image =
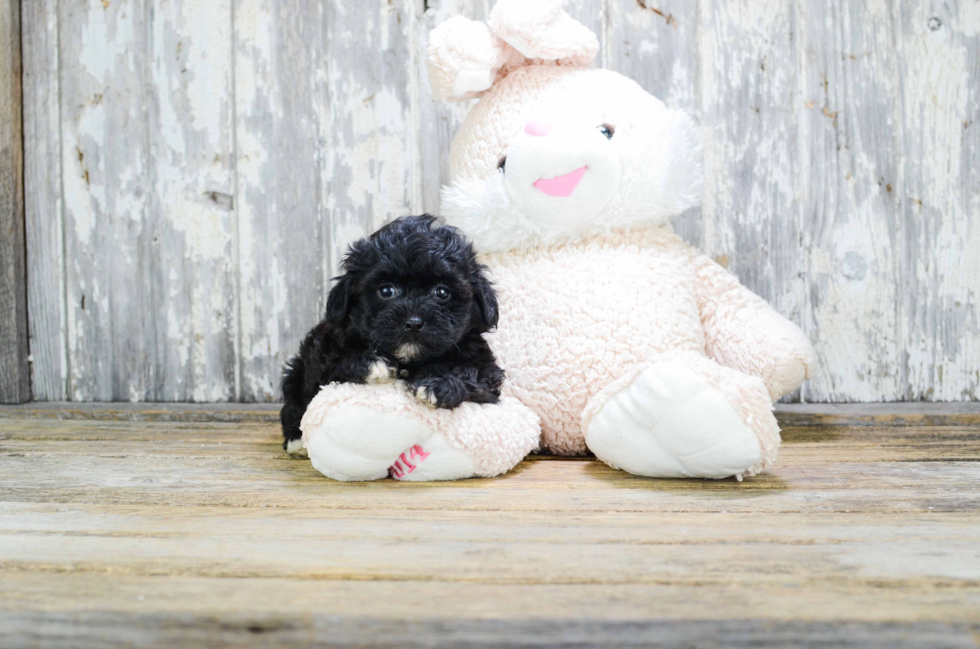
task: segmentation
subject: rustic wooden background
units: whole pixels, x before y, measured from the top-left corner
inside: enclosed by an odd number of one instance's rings
[[[447,147],[467,108],[432,102],[422,56],[430,28],[453,14],[485,18],[491,0],[22,0],[26,230],[33,395],[40,400],[274,401],[281,364],[322,311],[327,287],[346,242],[403,213],[438,210],[438,186],[447,179]],[[669,104],[692,111],[704,126],[708,176],[704,208],[678,218],[676,227],[812,335],[821,367],[799,396],[813,401],[975,400],[980,382],[980,329],[975,302],[980,275],[980,0],[683,0],[574,0],[567,11],[601,35],[600,65],[630,75]]]
[[[26,255],[23,213],[23,178],[21,98],[20,17],[18,5],[7,0],[0,0],[0,403],[18,403],[30,399],[28,352],[28,329],[25,272]]]

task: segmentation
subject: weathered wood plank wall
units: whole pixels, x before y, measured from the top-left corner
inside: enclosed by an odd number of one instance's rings
[[[35,0],[24,5],[27,227],[34,397],[41,400],[275,400],[279,367],[323,310],[326,291],[346,243],[403,212],[438,211],[438,187],[447,179],[449,143],[469,107],[432,102],[423,57],[430,28],[454,14],[485,19],[493,0],[271,1]],[[704,128],[708,177],[704,207],[679,216],[674,225],[808,331],[818,349],[820,368],[799,396],[808,401],[961,400],[980,397],[980,325],[975,302],[980,273],[980,2],[924,0],[740,0],[573,0],[567,10],[601,36],[600,65],[629,74],[667,102],[696,114]]]
[[[26,254],[24,224],[21,73],[20,0],[0,0],[0,403],[19,403],[30,399],[30,375],[28,363],[27,295],[25,277]]]

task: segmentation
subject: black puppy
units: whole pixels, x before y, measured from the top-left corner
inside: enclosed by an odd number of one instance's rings
[[[378,383],[404,378],[418,398],[433,406],[452,409],[464,401],[497,403],[504,376],[482,334],[497,326],[497,298],[482,266],[477,261],[474,249],[455,228],[438,224],[431,215],[401,217],[349,247],[341,266],[344,272],[329,293],[325,318],[304,338],[297,356],[286,365],[282,383],[285,404],[280,414],[286,451],[302,454],[300,423],[307,406],[323,385],[333,382]]]

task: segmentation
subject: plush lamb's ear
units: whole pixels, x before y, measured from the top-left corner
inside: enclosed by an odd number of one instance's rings
[[[430,31],[427,62],[431,87],[434,98],[452,101],[458,101],[474,97],[492,86],[501,67],[517,58],[523,60],[517,52],[492,32],[486,24],[455,15]]]
[[[489,17],[489,25],[494,32],[528,59],[539,59],[557,61],[565,65],[590,66],[598,51],[598,41],[596,35],[586,27],[569,16],[562,8],[562,0],[498,0]]]

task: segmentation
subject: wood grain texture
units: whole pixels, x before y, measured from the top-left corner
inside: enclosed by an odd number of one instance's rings
[[[148,73],[144,89],[147,97],[146,136],[149,149],[148,172],[151,179],[146,232],[139,242],[144,262],[149,264],[145,294],[138,295],[144,331],[137,327],[116,335],[113,347],[122,380],[114,386],[115,399],[212,402],[236,398],[236,377],[238,302],[236,256],[235,183],[231,0],[172,0],[166,3],[149,3],[147,55]],[[147,370],[145,386],[136,386],[123,373],[127,367]],[[121,398],[125,387],[143,392],[132,393]],[[147,350],[147,335],[154,345]]]
[[[189,422],[278,423],[280,404],[260,403],[187,404],[181,403],[117,403],[111,405],[87,402],[36,402],[0,408],[0,418],[83,419],[151,422],[156,421]],[[980,426],[980,402],[939,403],[929,402],[906,403],[834,404],[775,404],[774,413],[785,437],[793,435],[795,430],[817,426],[914,426],[922,428],[933,426]]]
[[[903,321],[903,351],[908,357],[902,398],[944,401],[977,399],[980,386],[980,325],[976,309],[980,261],[974,251],[980,249],[980,48],[980,6],[976,1],[936,2],[900,2],[896,29],[902,108],[902,152],[900,211],[907,247],[901,267]]]
[[[146,3],[122,0],[104,6],[99,0],[81,3],[58,3],[61,153],[67,310],[68,397],[73,400],[124,400],[148,398],[157,361],[155,353],[155,321],[151,307],[153,223],[151,159],[147,98],[143,94],[149,87],[149,44],[151,21]]]
[[[235,295],[232,148],[230,5],[226,3],[168,3],[160,8],[138,2],[96,2],[60,4],[62,144],[67,285],[69,397],[74,400],[226,400],[234,397],[236,299]]]
[[[648,480],[585,459],[527,461],[502,478],[426,484],[332,482],[281,452],[273,423],[0,419],[0,641],[5,646],[210,645],[228,643],[435,646],[500,646],[506,643],[638,646],[971,646],[980,630],[980,516],[980,456],[976,426],[805,426],[789,429],[776,471],[743,481]]]
[[[216,620],[201,614],[157,614],[134,611],[125,615],[126,625],[120,624],[120,615],[93,613],[67,622],[44,613],[2,614],[5,641],[12,646],[36,645],[42,640],[50,647],[113,646],[189,647],[295,645],[314,647],[360,647],[367,636],[374,647],[499,648],[501,621],[493,619],[427,619],[421,622],[370,618],[350,619],[328,614],[311,614],[301,623],[288,622],[274,613],[253,616],[230,613]],[[507,621],[509,646],[529,647],[550,646],[599,646],[665,648],[691,646],[707,649],[772,649],[790,646],[806,648],[933,647],[975,649],[976,626],[968,624],[916,623],[726,621],[635,619],[611,622],[588,617],[547,621],[533,617]],[[384,591],[376,587],[368,596],[395,598],[416,596],[440,603],[445,601],[434,588]],[[272,598],[315,598],[318,584],[304,584],[286,590],[264,584]],[[527,598],[556,597],[556,591],[530,589]],[[147,592],[148,582],[131,584],[128,593]],[[194,597],[197,585],[193,581],[178,595]],[[562,589],[563,600],[570,598],[567,589]],[[359,590],[372,590],[368,585],[358,585]],[[348,589],[338,589],[348,597]]]
[[[326,293],[347,243],[402,213],[438,210],[439,186],[448,180],[448,146],[472,102],[451,105],[431,100],[424,60],[429,30],[453,14],[484,20],[493,0],[372,0],[358,3],[251,0],[158,3],[37,0],[24,7],[26,194],[29,298],[35,397],[50,400],[275,401],[281,365],[323,311]],[[905,400],[966,401],[980,399],[980,320],[976,314],[980,204],[980,12],[976,1],[883,2],[573,0],[565,8],[600,37],[598,65],[628,74],[666,102],[699,117],[705,134],[707,179],[704,207],[675,218],[675,227],[806,330],[817,350],[819,369],[793,400],[828,402]]]
[[[322,261],[325,279],[336,275],[342,255],[351,241],[366,235],[389,220],[419,210],[422,204],[416,114],[419,93],[414,28],[417,4],[411,0],[375,0],[355,4],[333,0],[326,4],[326,91],[328,100],[326,119],[326,163],[322,183],[330,226]]]
[[[237,172],[238,266],[240,289],[240,400],[265,402],[278,399],[280,374],[286,359],[297,351],[298,341],[323,315],[329,277],[324,271],[324,252],[329,245],[328,230],[331,216],[326,207],[322,187],[328,130],[327,115],[325,37],[325,8],[321,3],[238,0],[234,8],[236,145]]]
[[[426,64],[429,31],[452,16],[461,15],[473,20],[486,21],[493,4],[493,0],[430,0],[416,22],[417,74],[419,93],[419,145],[422,192],[422,211],[438,215],[440,203],[439,198],[440,188],[450,181],[449,153],[452,140],[475,101],[449,102],[434,100],[429,85]]]
[[[66,292],[61,163],[62,159],[59,50],[59,16],[57,0],[38,0],[22,4],[24,126],[25,142],[29,143],[24,152],[24,170],[27,254],[28,305],[33,399],[40,401],[62,401],[66,399],[68,374]]]
[[[21,78],[20,0],[1,0],[0,5],[0,403],[19,403],[30,399],[30,372],[28,362],[28,340],[23,177],[23,156]]]
[[[819,365],[836,369],[809,384],[806,395],[814,400],[869,400],[874,395],[883,400],[901,400],[904,393],[905,371],[902,330],[910,324],[903,315],[900,277],[908,237],[900,216],[900,173],[897,153],[902,151],[900,81],[895,38],[898,17],[894,7],[885,3],[869,4],[812,2],[805,5],[800,15],[802,50],[803,131],[807,149],[803,190],[807,204],[808,328],[813,331],[834,330],[838,335],[817,348]]]

